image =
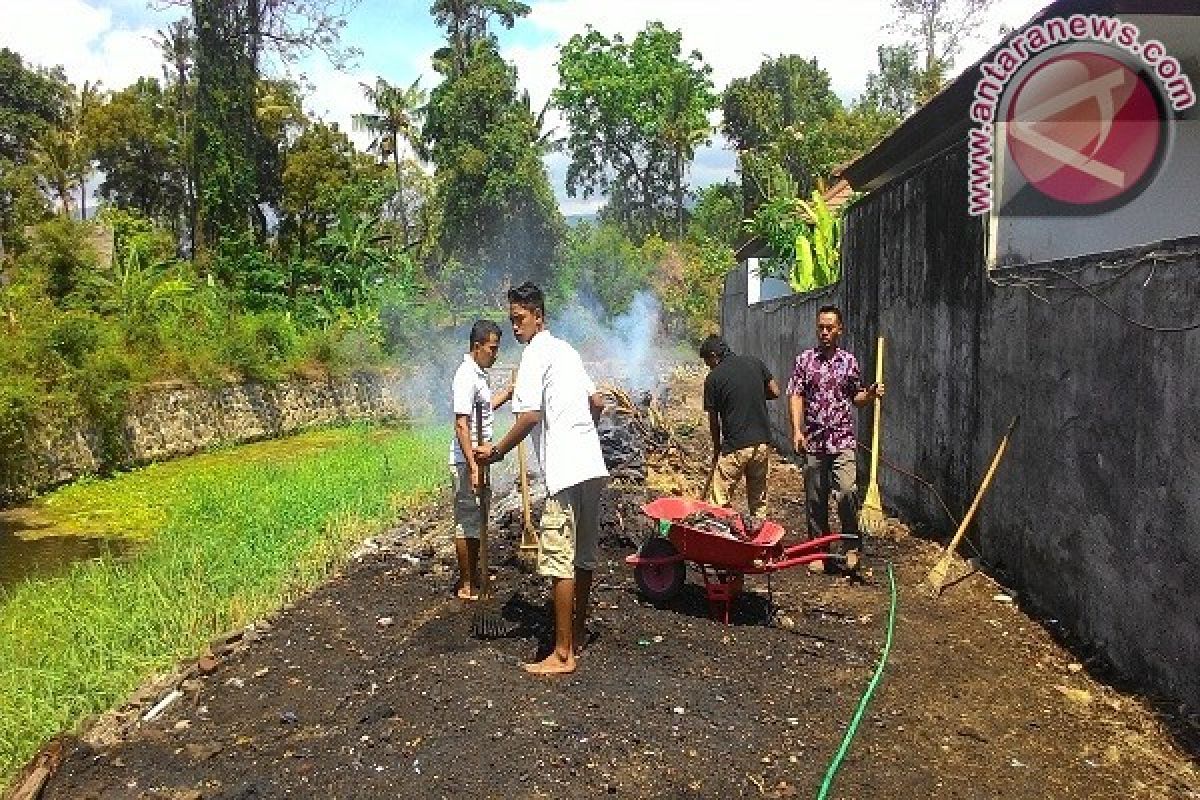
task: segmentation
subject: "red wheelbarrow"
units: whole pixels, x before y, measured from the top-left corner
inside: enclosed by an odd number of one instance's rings
[[[637,553],[626,557],[625,562],[634,567],[634,577],[640,593],[648,599],[657,602],[669,600],[682,589],[686,581],[686,561],[693,562],[701,570],[712,615],[728,624],[730,603],[741,589],[745,574],[764,574],[768,576],[768,613],[771,609],[770,575],[780,570],[816,561],[828,560],[846,562],[846,557],[824,551],[831,542],[858,537],[833,534],[786,547],[780,543],[786,531],[780,524],[766,519],[756,526],[731,509],[681,497],[664,497],[642,506],[643,513],[658,522],[659,534],[647,539]]]

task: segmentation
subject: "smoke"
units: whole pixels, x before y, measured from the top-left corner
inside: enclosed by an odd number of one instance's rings
[[[580,353],[593,380],[614,382],[632,391],[653,390],[663,383],[674,365],[697,358],[682,343],[671,339],[666,332],[661,305],[652,292],[642,291],[635,295],[628,311],[607,321],[600,304],[586,295],[580,297],[568,308],[550,314],[549,329],[557,336],[571,343]]]
[[[569,307],[549,310],[548,330],[577,348],[593,381],[614,383],[632,392],[659,391],[677,364],[696,362],[698,355],[665,333],[661,305],[652,293],[643,291],[635,295],[628,312],[607,320],[601,305],[592,296],[580,295]],[[475,318],[461,317],[456,325],[438,329],[430,325],[405,362],[397,363],[390,388],[415,425],[452,425],[451,384],[455,373],[469,349],[469,330]],[[497,364],[487,372],[493,391],[509,385],[524,348],[516,342],[506,321],[500,321],[502,334]],[[493,482],[498,494],[508,490],[517,477],[515,454],[493,469]],[[494,434],[497,439],[514,424],[508,404],[495,412]],[[536,473],[538,466],[532,445],[527,456],[530,469]],[[451,434],[448,430],[446,445],[448,463]]]

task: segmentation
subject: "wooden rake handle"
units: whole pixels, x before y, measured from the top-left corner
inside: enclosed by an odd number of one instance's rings
[[[976,493],[971,505],[960,523],[956,532],[946,549],[945,554],[950,555],[955,553],[959,544],[974,516],[988,488],[1006,450],[1009,439],[1019,420],[1019,415],[1013,417],[997,448],[990,465],[979,488]]]
[[[480,576],[480,597],[490,596],[489,568],[488,559],[488,528],[490,512],[490,465],[486,464],[479,465],[481,480],[480,480],[479,503],[481,520],[480,525],[480,543],[478,561],[478,565]],[[482,402],[477,402],[475,406],[476,444],[482,444],[484,440],[483,415],[484,407]]]
[[[879,445],[881,425],[881,416],[882,400],[877,396],[874,400],[874,421],[872,434],[871,455],[869,474],[869,485],[876,485],[877,481],[879,456]],[[875,384],[883,383],[883,367],[885,342],[884,337],[880,336],[877,341],[877,354],[875,376]]]
[[[519,481],[522,503],[523,525],[526,531],[533,530],[527,466],[526,443],[524,437],[518,444],[517,448],[518,458]],[[515,385],[517,369],[513,367],[510,371],[511,382]]]

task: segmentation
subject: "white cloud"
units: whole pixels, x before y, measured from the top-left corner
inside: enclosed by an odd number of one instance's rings
[[[736,3],[726,0],[534,0],[531,16],[519,24],[539,28],[551,42],[542,46],[516,45],[505,48],[505,56],[516,64],[536,110],[546,101],[557,82],[558,45],[590,23],[609,36],[617,32],[630,39],[651,20],[661,20],[667,27],[683,31],[685,50],[698,49],[713,68],[713,82],[719,91],[733,78],[753,73],[765,57],[791,52],[814,57],[829,71],[834,90],[847,102],[862,92],[867,73],[874,67],[876,46],[898,38],[886,28],[892,17],[889,0],[758,0]],[[73,83],[100,80],[106,89],[120,89],[143,75],[159,76],[162,60],[153,40],[157,30],[184,13],[183,9],[147,10],[142,0],[0,0],[0,45],[16,50],[30,63],[46,66],[62,65]],[[370,140],[365,133],[352,131],[352,115],[368,110],[360,84],[374,82],[375,74],[362,70],[341,73],[315,57],[303,64],[313,90],[306,106],[313,113],[340,125],[361,148]],[[1005,0],[982,28],[984,35],[969,44],[958,60],[960,66],[970,65],[994,42],[1001,23],[1019,27],[1043,4],[1043,0]],[[733,160],[719,138],[698,153],[691,178],[697,187],[732,176]],[[562,153],[546,158],[551,179],[566,214],[593,211],[600,201],[565,198],[564,185],[566,162]],[[430,48],[412,54],[413,74],[425,75],[424,85],[430,89],[437,78],[430,65]],[[552,111],[546,123],[565,136],[562,118]],[[138,25],[123,25],[121,20],[137,19]]]
[[[660,20],[670,29],[682,31],[684,51],[699,50],[713,69],[713,80],[719,91],[734,78],[754,73],[765,57],[793,53],[815,58],[830,74],[833,88],[847,102],[861,92],[868,72],[875,66],[878,45],[897,41],[899,36],[888,29],[894,18],[890,0],[823,0],[801,3],[790,0],[760,0],[738,3],[722,0],[607,0],[600,6],[592,0],[543,0],[534,3],[527,23],[542,28],[561,43],[590,24],[607,35],[620,34],[629,40],[652,20]],[[1018,26],[1045,4],[1046,0],[1004,0],[981,27],[981,37],[968,43],[958,62],[962,67],[971,63],[992,44],[1001,23]],[[527,64],[534,72],[531,85],[552,84],[556,78],[552,66],[557,57],[554,45],[531,52],[512,47],[508,52],[523,69]]]
[[[62,66],[70,80],[78,86],[84,81],[100,81],[106,89],[121,89],[143,75],[160,75],[161,56],[154,42],[156,28],[151,26],[127,27],[115,23],[111,9],[97,0],[0,0],[0,44],[16,51],[29,63],[47,67]],[[181,15],[181,10],[171,13],[163,12],[152,16],[160,26]]]
[[[362,84],[373,85],[376,79],[375,75],[364,71],[340,72],[327,64],[311,66],[305,75],[312,88],[305,101],[305,108],[308,113],[330,123],[337,123],[340,129],[345,132],[359,149],[365,149],[372,137],[368,132],[353,130],[353,117],[357,114],[371,112],[372,108],[364,96]]]
[[[558,45],[590,24],[606,35],[620,34],[629,41],[652,20],[659,20],[670,29],[683,31],[683,51],[699,50],[713,70],[712,79],[718,92],[734,78],[751,75],[767,57],[793,53],[815,58],[829,73],[834,91],[847,103],[862,93],[868,73],[875,67],[877,46],[899,41],[900,35],[887,29],[893,19],[890,0],[822,0],[800,3],[795,0],[757,0],[739,3],[722,0],[606,0],[602,5],[590,0],[540,0],[532,3],[532,12],[525,23],[541,28],[555,42],[539,47],[517,46],[506,48],[505,55],[517,65],[521,81],[536,104],[544,102],[557,82]],[[962,68],[974,63],[996,40],[1001,24],[1018,27],[1044,5],[1046,0],[1004,0],[981,27],[979,38],[967,42],[956,63]],[[700,187],[733,177],[734,158],[718,135],[712,144],[699,150],[692,171],[692,185]],[[585,205],[562,197],[565,166],[550,170],[564,207]]]

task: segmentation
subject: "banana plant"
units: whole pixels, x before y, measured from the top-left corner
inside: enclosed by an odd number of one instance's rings
[[[810,201],[797,200],[804,222],[803,229],[797,234],[795,247],[796,259],[790,279],[793,289],[798,292],[810,291],[836,282],[840,276],[840,251],[841,219],[831,211],[820,190],[813,190]]]
[[[192,283],[174,273],[169,262],[160,261],[147,254],[148,244],[135,235],[123,258],[116,259],[109,274],[94,274],[91,279],[101,292],[104,306],[133,323],[155,319],[167,306],[177,303],[194,289]]]

